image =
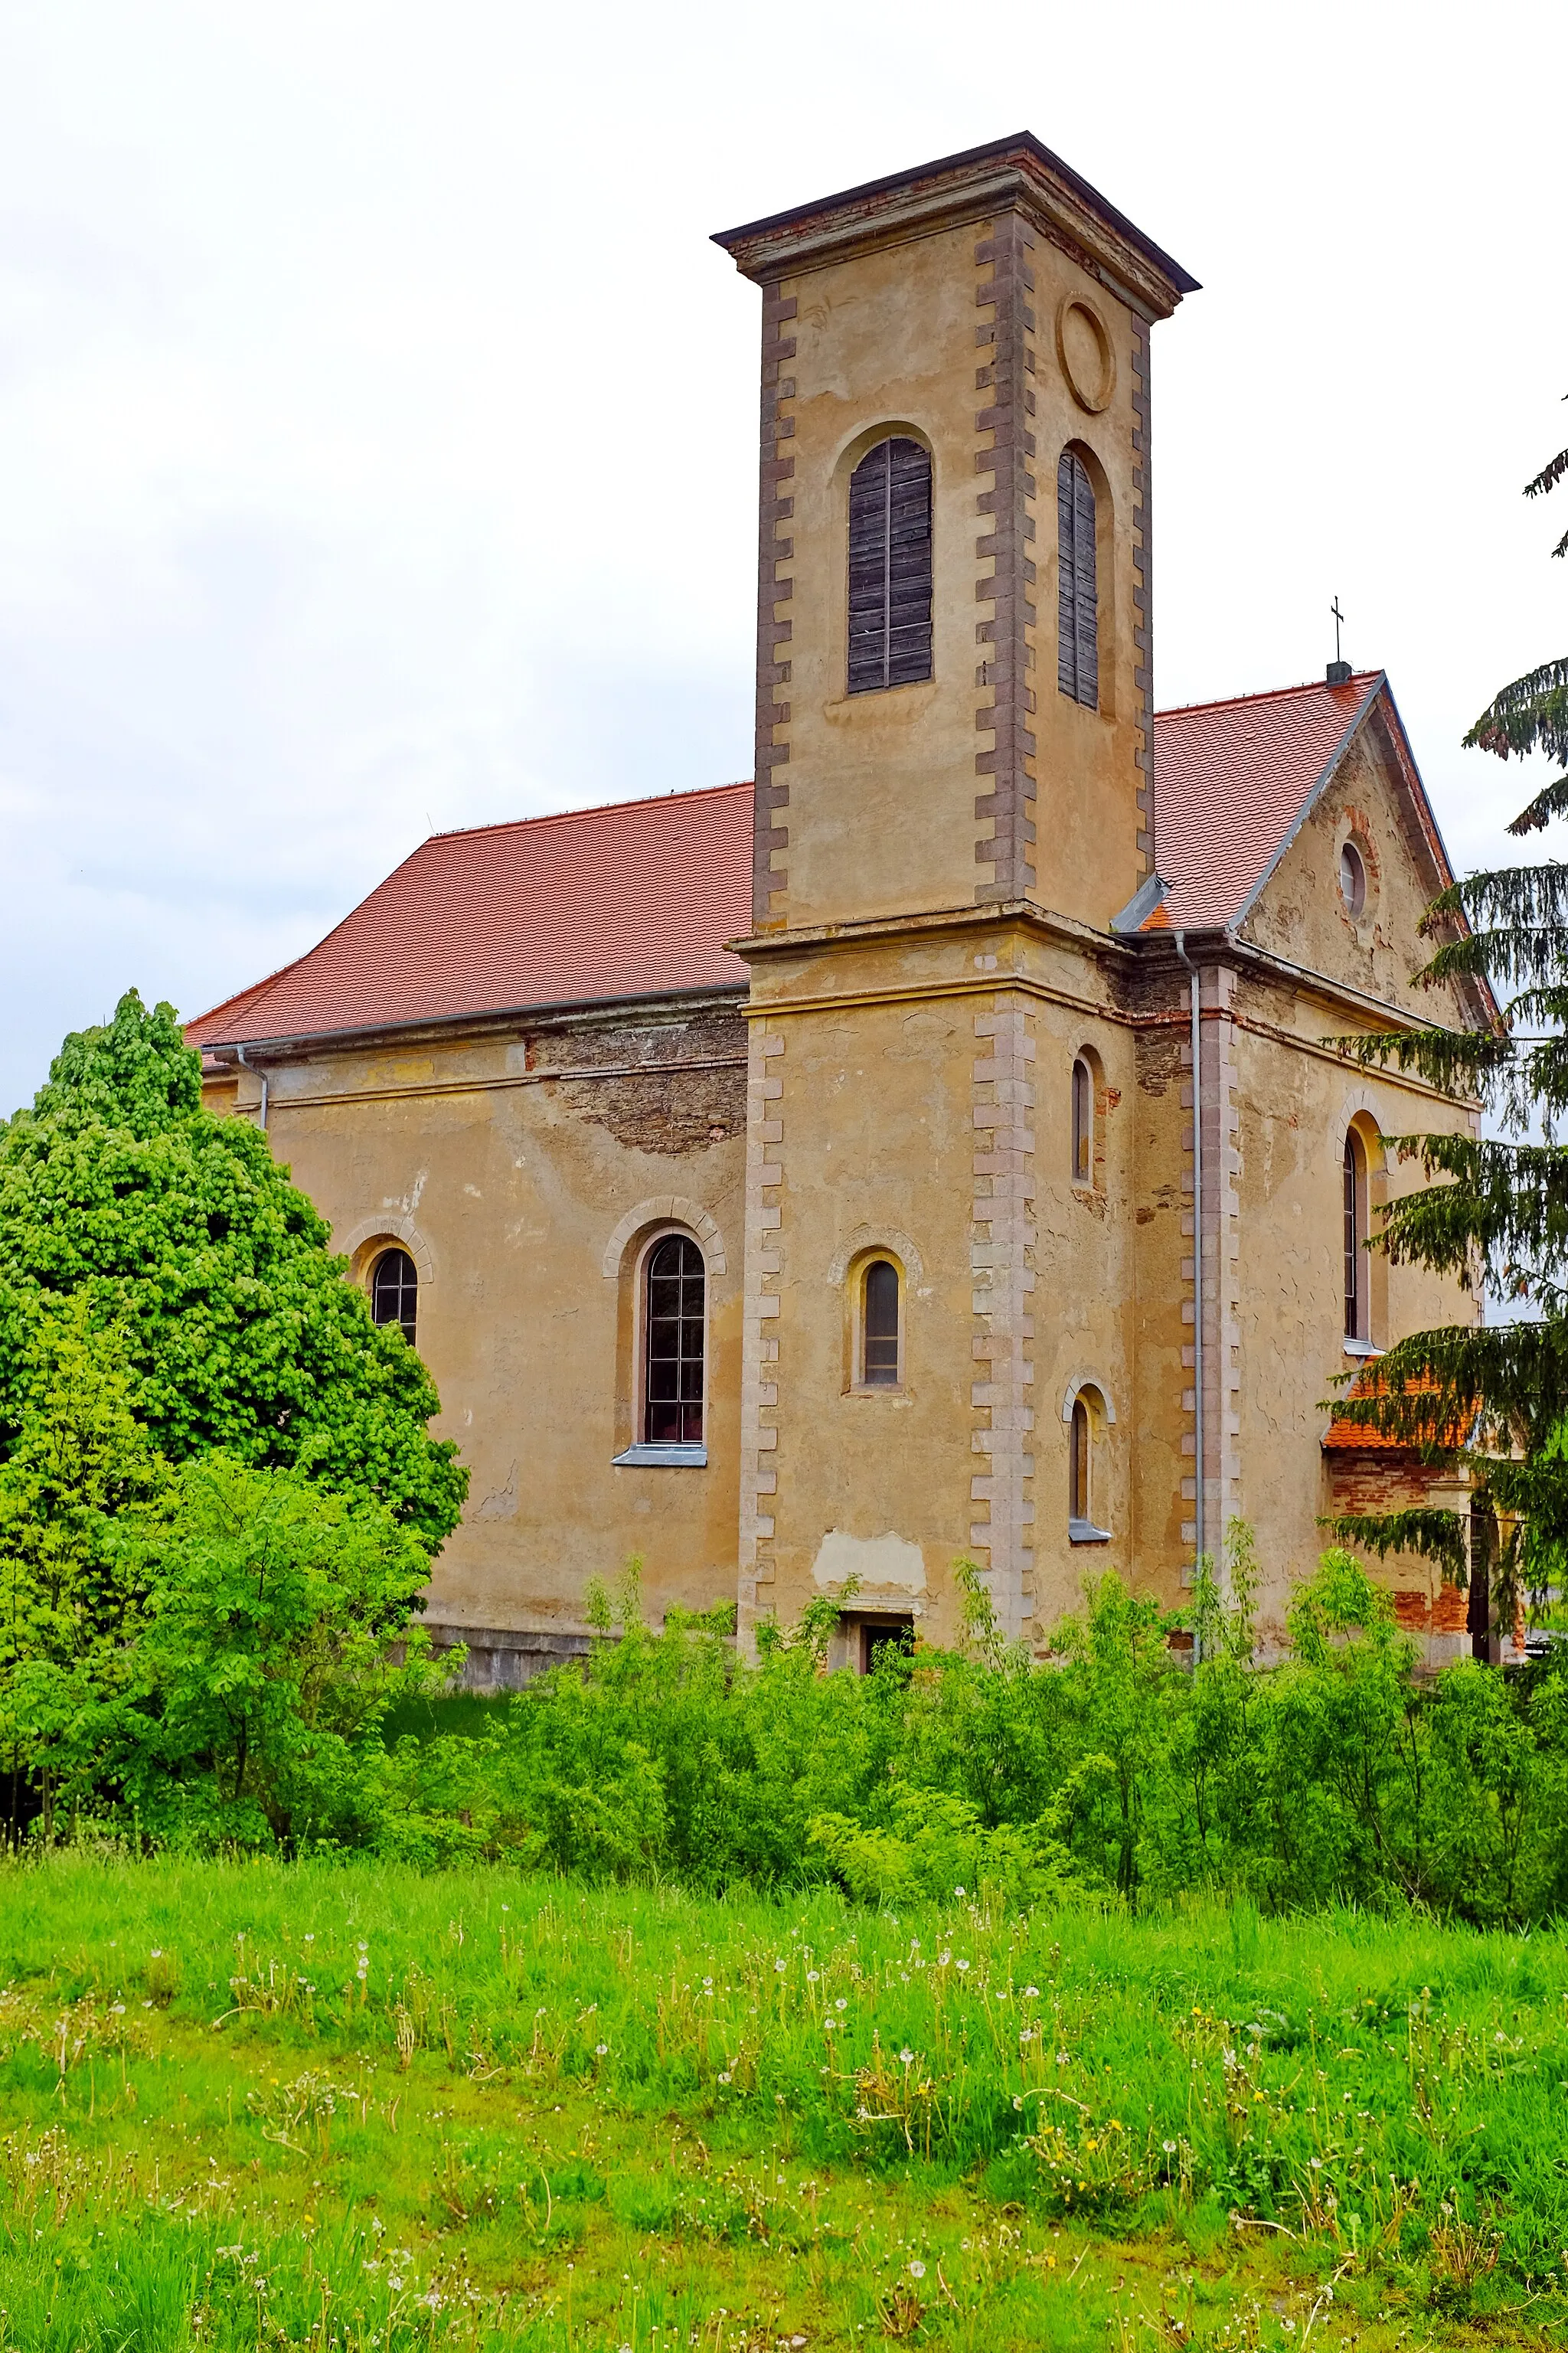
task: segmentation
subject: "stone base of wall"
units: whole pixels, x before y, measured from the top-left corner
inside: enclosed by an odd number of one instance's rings
[[[588,1654],[591,1641],[587,1636],[444,1625],[426,1620],[436,1659],[460,1645],[467,1647],[467,1660],[458,1688],[468,1692],[489,1694],[520,1689],[544,1670]]]

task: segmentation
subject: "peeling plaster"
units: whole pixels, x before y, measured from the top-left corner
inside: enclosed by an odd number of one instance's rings
[[[911,1594],[926,1591],[926,1576],[921,1546],[890,1532],[875,1538],[860,1538],[834,1528],[824,1536],[813,1566],[814,1579],[819,1588],[839,1585],[852,1577],[858,1578],[863,1591],[893,1588]]]

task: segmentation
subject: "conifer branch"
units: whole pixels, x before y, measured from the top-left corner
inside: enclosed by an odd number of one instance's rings
[[[1440,1564],[1446,1582],[1462,1586],[1469,1580],[1466,1521],[1455,1511],[1420,1506],[1388,1514],[1344,1514],[1325,1516],[1319,1523],[1330,1535],[1384,1557],[1392,1553],[1414,1553]]]

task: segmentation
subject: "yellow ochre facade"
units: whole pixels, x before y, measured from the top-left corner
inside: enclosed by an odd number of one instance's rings
[[[1369,675],[1153,722],[1149,339],[1194,281],[1056,158],[1022,136],[721,237],[763,301],[757,738],[751,920],[730,982],[281,1036],[225,1007],[198,1025],[213,1103],[266,1123],[361,1280],[399,1249],[418,1272],[417,1340],[473,1477],[466,1519],[436,1565],[427,1609],[439,1639],[468,1641],[473,1680],[512,1680],[584,1641],[585,1585],[637,1555],[651,1611],[737,1600],[740,1637],[826,1593],[844,1603],[843,1662],[882,1630],[954,1637],[959,1556],[979,1566],[1004,1629],[1043,1650],[1089,1577],[1112,1567],[1172,1607],[1237,1514],[1256,1531],[1271,1638],[1336,1506],[1418,1492],[1418,1465],[1325,1447],[1332,1382],[1401,1333],[1476,1312],[1457,1287],[1373,1257],[1349,1277],[1345,1243],[1412,1175],[1383,1141],[1419,1128],[1470,1128],[1475,1107],[1348,1063],[1328,1040],[1404,1019],[1474,1024],[1487,1007],[1422,991],[1417,920],[1447,871],[1386,682]],[[701,1395],[658,1419],[649,1335],[668,1308],[659,1244],[686,1240],[703,1288],[679,1341]],[[1468,1638],[1433,1571],[1408,1558],[1383,1567],[1435,1664]],[[1224,867],[1285,760],[1309,758],[1303,786],[1226,901]],[[871,610],[913,678],[856,685],[848,648]],[[1094,659],[1066,685],[1068,592]],[[914,484],[907,545],[879,464]],[[1214,776],[1257,744],[1260,783]],[[1331,750],[1301,752],[1309,718]]]

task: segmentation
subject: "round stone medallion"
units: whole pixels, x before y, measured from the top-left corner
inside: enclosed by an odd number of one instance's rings
[[[1115,386],[1115,359],[1108,330],[1095,308],[1081,297],[1069,297],[1061,303],[1057,318],[1057,345],[1061,369],[1077,403],[1088,413],[1098,413],[1109,406]]]

